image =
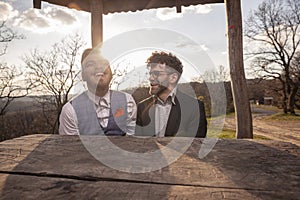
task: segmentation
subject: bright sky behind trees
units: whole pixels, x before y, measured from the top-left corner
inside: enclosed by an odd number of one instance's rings
[[[142,28],[154,28],[172,31],[179,33],[197,43],[208,56],[215,66],[222,65],[228,67],[227,58],[226,21],[224,4],[212,4],[210,5],[202,5],[186,7],[182,8],[182,13],[176,13],[175,8],[168,8],[154,9],[134,12],[110,14],[104,16],[104,42],[120,34],[130,31]],[[49,49],[54,43],[58,42],[64,37],[71,34],[78,33],[82,35],[87,42],[87,47],[91,47],[90,36],[91,38],[90,25],[90,13],[78,11],[54,5],[42,3],[42,10],[33,9],[32,0],[5,0],[0,2],[0,20],[6,20],[9,26],[26,36],[26,39],[13,41],[9,45],[7,54],[1,57],[1,61],[20,66],[24,64],[21,59],[24,54],[35,48],[40,49]],[[263,0],[241,0],[242,8],[242,14],[245,20],[251,10],[256,9]],[[136,60],[144,59],[141,55]]]

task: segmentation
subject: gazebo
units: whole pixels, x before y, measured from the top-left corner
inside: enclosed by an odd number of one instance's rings
[[[42,1],[57,5],[84,11],[91,13],[91,28],[92,46],[94,47],[103,42],[103,14],[132,11],[133,12],[139,10],[152,9],[164,7],[176,7],[177,12],[181,12],[181,7],[186,6],[202,4],[223,3],[225,4],[227,23],[227,32],[228,50],[230,70],[231,84],[235,108],[236,114],[237,127],[236,128],[237,138],[253,138],[252,118],[251,113],[244,70],[243,59],[242,21],[241,8],[241,0],[163,0],[33,0],[33,4],[34,8],[41,8],[41,3]]]

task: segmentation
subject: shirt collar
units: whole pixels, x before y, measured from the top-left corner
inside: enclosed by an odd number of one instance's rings
[[[100,100],[104,100],[104,103],[105,101],[108,106],[110,103],[110,92],[112,91],[108,90],[108,92],[102,97],[100,97],[96,95],[88,90],[87,93],[87,94],[91,101],[97,105],[99,105]]]
[[[167,98],[167,102],[168,101],[170,101],[168,99],[170,99],[173,105],[176,105],[175,101],[175,97],[177,92],[177,85],[169,94]],[[157,99],[161,104],[165,104],[164,103],[161,99],[157,98]]]

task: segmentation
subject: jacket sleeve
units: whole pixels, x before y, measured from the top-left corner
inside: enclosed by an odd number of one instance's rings
[[[207,122],[205,109],[204,104],[203,102],[198,100],[200,118],[199,119],[199,124],[196,136],[197,137],[205,138],[207,133]]]
[[[150,115],[152,116],[150,113],[150,109],[152,114],[153,108],[153,99],[147,99],[146,101],[140,102],[137,106],[137,117],[135,131],[135,135],[138,136],[153,136],[155,135],[154,130],[155,123],[153,122],[156,120],[152,119],[151,119]]]

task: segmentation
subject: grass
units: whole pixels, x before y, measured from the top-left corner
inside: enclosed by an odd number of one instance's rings
[[[231,139],[236,139],[236,131],[231,129],[224,129],[224,126],[222,130],[212,127],[209,128],[207,134],[207,138],[214,138]],[[225,117],[225,115],[220,116],[211,118],[212,117],[207,118],[208,124],[209,124],[213,121],[214,121],[213,123],[219,120],[224,120],[222,119],[229,116],[233,116],[235,115],[234,111],[233,113],[228,113]],[[254,134],[254,139],[270,139],[268,138],[263,136],[255,135]]]
[[[260,109],[273,111],[277,113],[275,114],[270,116],[265,118],[265,119],[276,120],[300,120],[300,111],[299,109],[295,109],[296,115],[285,114],[283,113],[283,109],[278,108],[278,107],[266,105],[251,105],[252,108],[256,108]],[[254,111],[253,113],[255,113]]]
[[[219,134],[218,138],[227,139],[236,139],[236,135],[235,137],[236,132],[232,130],[226,129],[222,130],[223,131]]]
[[[224,129],[224,128],[221,130],[217,128],[211,127],[208,130],[207,134],[207,138],[213,138],[230,139],[236,139],[236,131],[231,129]],[[264,140],[268,140],[269,138],[259,135],[255,135],[253,136],[254,138],[252,139]],[[221,119],[225,117],[223,116],[219,116],[219,117],[211,118],[207,118],[208,124],[210,124],[212,120],[213,120],[217,121],[218,119],[219,118]],[[233,114],[231,113],[230,115],[234,115],[234,112]]]
[[[271,110],[276,112],[277,113],[270,116],[265,117],[261,120],[269,120],[288,121],[300,121],[300,115],[298,115],[282,114],[283,110],[273,106],[258,105],[260,106],[254,105],[251,106],[266,110]],[[236,133],[234,130],[228,129],[219,130],[211,128],[208,130],[207,137],[209,138],[213,138],[232,139],[236,139]],[[213,120],[217,121],[218,119],[222,120],[225,117],[231,117],[235,115],[234,111],[233,113],[230,113],[225,116],[224,115],[216,117],[211,118],[207,118],[208,124],[210,124],[212,120]],[[269,140],[270,138],[264,136],[258,135],[253,135],[254,139],[263,140]],[[296,113],[300,113],[300,110],[296,110]]]
[[[277,112],[281,112],[283,110],[278,108],[279,107],[268,105],[257,105],[251,104],[250,106],[253,108],[257,108],[265,110],[269,110]]]
[[[226,139],[236,139],[236,132],[232,130],[225,130],[220,134],[219,138]],[[264,136],[259,135],[255,135],[254,134],[253,139],[262,140],[268,140],[270,139]]]
[[[260,135],[254,135],[254,139],[261,140],[270,140],[270,138]]]
[[[286,121],[300,121],[300,115],[293,115],[281,113],[277,113],[277,114],[272,115],[265,118],[267,120],[271,120]]]
[[[220,132],[216,130],[208,130],[207,137],[209,138],[213,138],[230,139],[236,139],[236,132],[234,130],[228,129],[224,129]],[[263,140],[268,140],[270,139],[264,136],[258,135],[254,135],[254,138],[252,139]]]

